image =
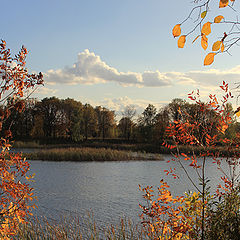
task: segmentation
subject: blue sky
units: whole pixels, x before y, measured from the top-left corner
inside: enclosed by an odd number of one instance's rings
[[[177,97],[185,98],[190,91],[200,88],[205,96],[210,90],[214,90],[223,79],[232,83],[240,81],[240,67],[238,61],[239,51],[237,47],[233,49],[232,56],[226,55],[217,57],[212,67],[203,67],[203,59],[206,54],[200,47],[198,41],[194,47],[188,38],[186,49],[177,49],[177,40],[172,37],[171,32],[174,25],[180,22],[186,17],[193,6],[192,0],[123,0],[119,1],[113,0],[43,0],[39,1],[25,0],[20,1],[14,0],[1,2],[1,9],[5,9],[1,14],[1,38],[5,40],[10,48],[16,53],[23,43],[29,51],[27,65],[30,71],[43,72],[46,80],[45,87],[41,88],[34,96],[40,98],[54,96],[61,98],[68,97],[95,105],[102,105],[120,112],[126,105],[133,104],[140,112],[149,102],[159,107]],[[232,17],[234,13],[229,9],[225,9],[227,16]],[[186,29],[191,28],[191,23],[185,25]],[[212,10],[211,15],[218,13]],[[239,4],[234,7],[239,10]],[[221,9],[218,14],[224,14]]]

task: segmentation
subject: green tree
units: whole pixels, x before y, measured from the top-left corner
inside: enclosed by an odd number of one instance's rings
[[[114,135],[114,131],[116,124],[115,119],[115,115],[114,111],[112,111],[104,107],[98,106],[95,109],[98,121],[98,136],[103,138],[101,139],[103,140],[107,137],[111,137]]]
[[[156,119],[157,111],[155,106],[151,104],[149,104],[138,119],[138,133],[141,140],[147,142],[151,141],[153,136],[154,124],[156,123]]]
[[[97,125],[97,119],[96,112],[95,112],[93,107],[89,104],[85,104],[83,107],[83,128],[85,139],[86,141],[90,135],[91,136],[92,136],[96,135]]]
[[[72,140],[75,141],[79,141],[83,139],[82,124],[83,126],[83,106],[81,102],[76,101],[73,99],[68,98],[64,100],[62,100],[63,107],[66,117],[67,121],[66,128],[67,132],[67,136]]]

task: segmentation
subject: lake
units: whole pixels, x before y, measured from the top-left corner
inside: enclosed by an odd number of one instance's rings
[[[173,194],[181,194],[186,191],[194,189],[181,168],[174,162],[166,163],[172,156],[166,155],[163,161],[132,161],[110,162],[58,162],[36,161],[30,161],[31,165],[31,173],[36,173],[35,181],[32,185],[38,198],[37,204],[38,208],[35,213],[39,215],[57,219],[61,216],[78,216],[85,218],[88,210],[93,211],[96,222],[104,225],[116,222],[122,217],[129,217],[138,223],[140,211],[138,203],[143,203],[142,194],[139,190],[138,185],[144,186],[149,185],[157,187],[162,178],[166,180],[170,184]],[[215,165],[212,165],[210,158],[208,162],[207,174],[210,178],[213,189],[216,187],[220,174]],[[180,177],[179,179],[174,179],[170,176],[166,176],[164,172],[169,166],[176,167],[176,171]],[[197,178],[190,167],[189,173],[197,182]]]

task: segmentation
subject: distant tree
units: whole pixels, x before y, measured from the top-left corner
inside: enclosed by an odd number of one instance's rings
[[[49,97],[51,98],[45,98],[40,102],[36,105],[36,114],[38,115],[42,115],[43,117],[43,129],[45,137],[56,137],[57,130],[58,114],[59,109],[60,105],[60,101],[58,98],[54,97]]]
[[[96,112],[95,112],[93,107],[89,104],[85,104],[83,107],[83,126],[85,139],[87,140],[89,136],[91,136],[95,135],[97,128],[97,119]]]
[[[156,121],[156,116],[157,112],[156,107],[151,104],[149,104],[138,119],[138,133],[141,140],[146,141],[151,141],[153,136],[153,131],[154,125]]]
[[[17,110],[12,111],[11,117],[7,120],[10,121],[12,125],[11,130],[12,128],[12,132],[16,139],[19,138],[23,139],[27,139],[31,137],[31,133],[34,123],[34,110],[37,100],[35,99],[29,98],[27,99],[22,101],[22,102],[24,105],[25,106],[24,111],[20,112],[16,111]]]
[[[132,134],[132,130],[134,125],[134,123],[130,118],[126,117],[122,117],[120,121],[119,122],[118,127],[121,133],[121,136],[125,138],[127,140],[129,140]]]
[[[35,139],[38,138],[43,138],[45,136],[44,133],[44,119],[42,114],[35,114],[34,117],[34,121],[33,128],[32,128],[30,133],[31,137]]]
[[[179,109],[183,109],[183,108],[185,109],[187,105],[186,101],[182,99],[178,98],[174,99],[168,104],[167,109],[168,107],[169,116],[169,120],[172,122],[180,120],[182,118],[182,114],[179,111]]]
[[[155,122],[155,118],[157,113],[156,107],[154,106],[155,105],[149,104],[144,111],[138,121],[139,121],[139,124],[145,126],[153,126]]]
[[[81,102],[76,101],[73,99],[68,98],[64,100],[62,100],[62,102],[64,111],[66,115],[67,123],[66,125],[67,135],[71,140],[75,141],[79,141],[83,139],[83,134],[82,130],[83,126],[83,106]]]
[[[123,135],[125,139],[129,140],[131,136],[132,132],[132,127],[133,129],[134,124],[132,120],[133,118],[136,114],[136,108],[135,110],[134,106],[128,105],[128,107],[127,105],[122,113],[122,117],[123,116],[119,123],[119,129],[121,130],[122,134]]]
[[[164,107],[160,109],[155,118],[154,133],[154,137],[153,135],[154,140],[155,140],[161,143],[166,139],[167,135],[166,131],[167,127],[169,124],[169,115],[167,107]]]
[[[134,106],[132,105],[127,105],[124,109],[123,113],[122,111],[122,116],[130,119],[131,121],[133,118],[136,114],[136,110]]]
[[[103,140],[107,137],[109,137],[114,134],[112,132],[112,131],[115,126],[115,115],[114,111],[112,111],[104,107],[98,106],[95,108],[96,116],[97,114],[98,124],[98,129],[99,133],[98,135],[100,138],[101,136]]]

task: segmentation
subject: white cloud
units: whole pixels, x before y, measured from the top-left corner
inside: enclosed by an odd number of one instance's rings
[[[120,72],[115,68],[111,67],[101,60],[100,56],[98,56],[86,49],[86,50],[78,54],[77,62],[70,67],[69,66],[62,69],[50,70],[45,73],[45,80],[49,85],[62,84],[74,85],[79,84],[93,84],[115,82],[124,86],[151,87],[169,87],[173,85],[185,85],[198,87],[203,86],[215,86],[221,84],[223,80],[233,83],[240,82],[240,65],[228,70],[208,69],[200,71],[178,72],[161,72],[157,70],[155,71],[144,71],[143,73],[133,72]]]
[[[66,67],[63,69],[53,70],[49,70],[45,75],[46,81],[50,84],[62,83],[67,84],[93,84],[111,82],[116,82],[124,86],[132,86],[132,85],[140,87],[147,86],[155,86],[159,87],[164,86],[169,86],[172,84],[170,78],[165,74],[161,73],[158,71],[146,71],[142,73],[130,72],[120,72],[116,69],[107,65],[106,63],[101,60],[99,56],[98,56],[86,49],[85,51],[78,54],[78,58],[76,63],[71,67]]]

